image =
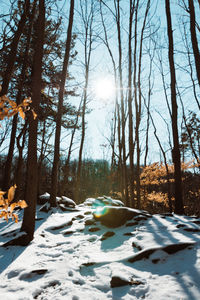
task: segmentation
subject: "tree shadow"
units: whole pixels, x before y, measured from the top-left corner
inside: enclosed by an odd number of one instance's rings
[[[21,236],[22,240],[23,238],[23,234],[20,230],[22,221],[18,223],[16,227],[13,230],[13,224],[11,220],[9,223],[2,221],[1,224],[0,232],[2,244],[0,246],[0,273],[1,273],[8,268],[8,266],[12,264],[26,249],[31,243],[27,245],[22,246],[20,245],[12,245],[12,241],[17,238]],[[38,216],[36,217],[35,226],[35,233],[39,228],[46,220],[49,217],[50,213],[42,213],[38,212]],[[23,213],[21,210],[18,215],[20,220],[24,219],[23,218]],[[6,243],[11,243],[11,245],[6,246],[5,247]]]

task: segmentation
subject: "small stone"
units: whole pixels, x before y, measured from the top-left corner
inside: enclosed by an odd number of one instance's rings
[[[95,220],[93,219],[88,219],[85,221],[85,225],[88,226],[88,225],[92,225],[96,224]]]
[[[92,227],[88,229],[90,232],[95,232],[100,230],[100,228],[96,227]]]
[[[142,248],[134,242],[132,242],[132,247],[133,247],[139,250],[139,251],[143,249]]]
[[[123,279],[117,276],[113,276],[110,283],[111,288],[119,287],[127,285],[130,285],[130,281]]]
[[[114,236],[115,234],[115,233],[111,231],[107,231],[109,232],[104,233],[102,237],[101,236],[101,241],[108,239],[110,237]]]

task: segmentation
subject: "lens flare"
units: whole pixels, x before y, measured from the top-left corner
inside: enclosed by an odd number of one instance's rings
[[[99,201],[98,202],[96,201],[92,206],[92,207],[94,210],[94,212],[93,213],[96,218],[99,218],[107,213],[107,209],[103,203]]]

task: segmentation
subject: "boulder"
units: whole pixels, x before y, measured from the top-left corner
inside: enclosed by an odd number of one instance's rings
[[[112,206],[123,207],[124,205],[124,203],[120,200],[110,198],[112,197],[102,196],[104,197],[92,198],[87,198],[83,204],[87,206],[93,206],[91,207],[102,206]]]
[[[137,216],[141,216],[150,217],[150,215],[146,212],[140,210],[128,208],[128,207],[113,207],[108,206],[100,207],[99,206],[94,210],[93,215],[95,219],[101,222],[101,224],[111,228],[119,227],[125,224],[127,221],[132,219]]]
[[[64,207],[70,207],[74,208],[76,205],[76,203],[71,199],[65,196],[61,196],[63,197],[57,197],[57,204],[60,205],[62,204]]]
[[[38,197],[38,202],[37,200],[38,204],[40,204],[42,205],[49,201],[50,197],[50,194],[46,192],[45,193],[41,195]]]

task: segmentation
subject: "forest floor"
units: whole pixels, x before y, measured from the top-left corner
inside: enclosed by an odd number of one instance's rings
[[[7,223],[2,219],[0,223],[0,299],[11,300],[26,300],[31,299],[56,300],[102,300],[106,299],[123,300],[135,299],[168,300],[196,300],[200,299],[200,218],[172,215],[162,215],[156,214],[146,219],[137,217],[137,222],[133,219],[126,222],[122,226],[115,228],[110,228],[93,219],[93,208],[88,206],[78,206],[74,209],[67,211],[56,210],[46,213],[38,211],[41,206],[37,206],[36,229],[33,241],[27,247],[17,246],[2,247],[3,244],[19,234],[20,222],[16,224],[12,222]],[[22,220],[22,211],[18,217]]]

